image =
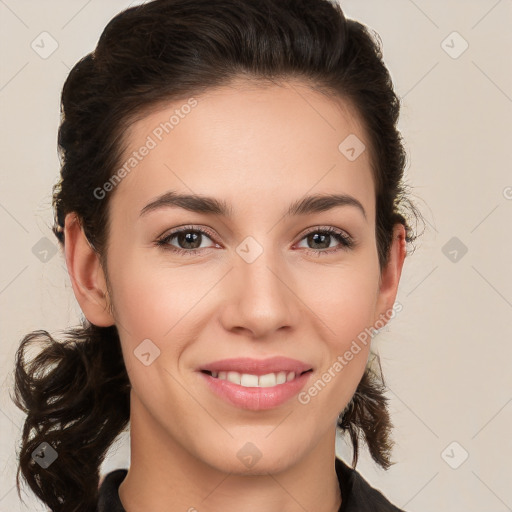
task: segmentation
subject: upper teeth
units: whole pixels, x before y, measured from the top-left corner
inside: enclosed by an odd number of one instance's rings
[[[222,371],[218,372],[211,372],[213,377],[223,380],[227,380],[233,383],[246,387],[269,387],[284,383],[293,380],[295,377],[295,372],[288,372],[283,371],[276,373],[271,373],[259,376],[250,374],[241,373],[233,371]]]

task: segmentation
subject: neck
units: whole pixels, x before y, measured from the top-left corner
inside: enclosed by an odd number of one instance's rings
[[[132,393],[130,433],[131,453],[130,469],[119,488],[119,496],[126,512],[212,512],[220,510],[224,512],[237,512],[241,510],[248,512],[303,512],[308,509],[320,512],[338,512],[341,502],[340,488],[335,470],[335,427],[321,438],[320,442],[295,463],[277,472],[265,471],[257,474],[227,473],[199,459],[187,451],[158,424]]]

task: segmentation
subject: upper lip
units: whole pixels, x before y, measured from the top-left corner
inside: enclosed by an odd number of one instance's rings
[[[266,359],[240,358],[233,358],[220,360],[203,365],[197,370],[202,371],[216,372],[223,371],[234,371],[243,374],[250,374],[259,376],[271,373],[277,373],[282,371],[289,372],[293,372],[298,375],[313,368],[312,365],[297,360],[282,356],[278,356]]]

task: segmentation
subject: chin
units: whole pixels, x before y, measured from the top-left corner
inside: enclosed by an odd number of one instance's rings
[[[290,467],[291,463],[287,463],[282,460],[279,460],[274,457],[263,459],[263,457],[251,467],[248,467],[239,462],[230,463],[225,460],[219,462],[216,466],[217,469],[222,472],[242,476],[264,476],[270,474],[278,474],[286,470]]]
[[[255,476],[269,474],[267,473],[276,474],[286,470],[291,466],[295,464],[302,454],[296,447],[289,446],[286,453],[268,444],[264,447],[258,449],[258,442],[252,443],[249,441],[245,443],[233,443],[237,445],[211,454],[206,461],[203,453],[203,460],[219,471],[239,475],[251,475]],[[228,452],[232,455],[226,456]]]

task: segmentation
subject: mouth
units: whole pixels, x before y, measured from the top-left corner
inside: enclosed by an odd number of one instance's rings
[[[211,392],[231,405],[241,409],[256,411],[263,411],[277,408],[290,402],[309,382],[313,373],[313,368],[307,370],[266,372],[261,374],[241,373],[236,371],[212,370],[201,370],[197,373]]]
[[[256,388],[263,388],[272,387],[293,381],[305,374],[314,371],[311,368],[301,372],[287,371],[271,372],[263,375],[259,375],[247,373],[242,373],[234,371],[217,371],[201,370],[201,372],[215,379],[227,381],[243,387]]]
[[[261,411],[279,407],[288,402],[307,385],[314,371],[313,364],[284,356],[276,356],[264,359],[245,357],[223,359],[203,364],[195,370],[211,392],[233,405],[239,408],[256,411]]]

